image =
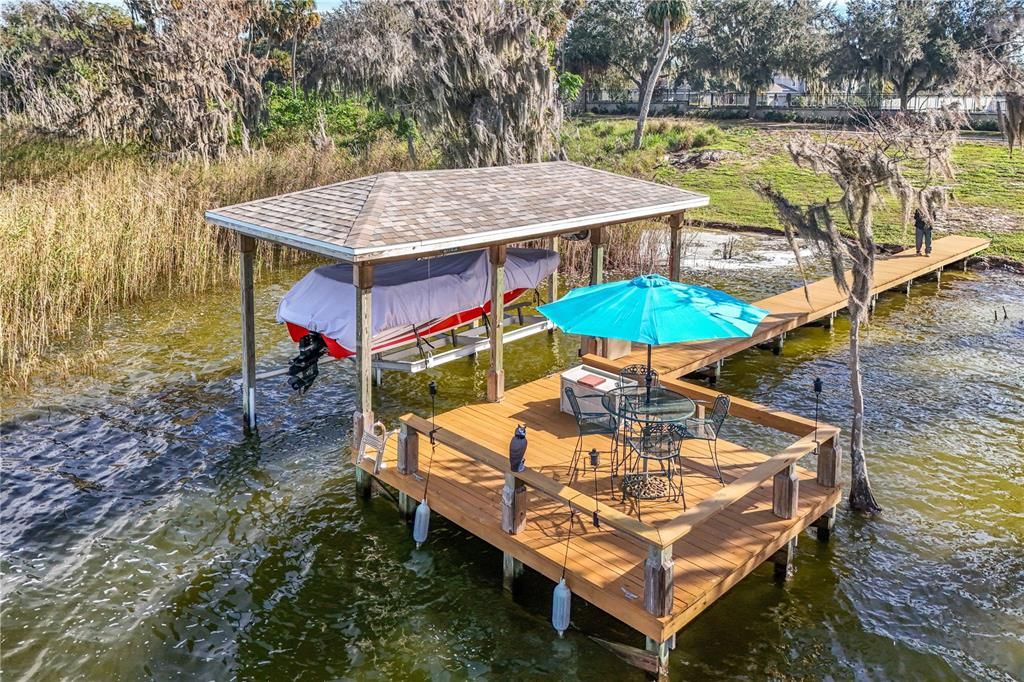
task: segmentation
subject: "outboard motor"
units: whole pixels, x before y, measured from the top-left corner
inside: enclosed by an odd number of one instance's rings
[[[291,388],[304,394],[312,385],[319,373],[318,361],[328,350],[322,337],[316,333],[309,333],[302,338],[299,343],[299,354],[290,361],[288,372],[289,376],[288,383]]]

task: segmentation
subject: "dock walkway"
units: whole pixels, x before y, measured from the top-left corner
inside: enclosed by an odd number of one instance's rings
[[[653,348],[652,365],[662,377],[680,377],[704,368],[746,349],[778,339],[791,330],[829,317],[847,306],[847,295],[839,290],[831,277],[808,284],[807,295],[801,287],[761,300],[753,304],[770,311],[753,335],[747,338],[673,344]],[[954,235],[935,240],[931,257],[917,256],[912,248],[875,262],[873,295],[893,289],[976,254],[989,246],[989,239]],[[611,360],[593,355],[585,356],[586,364],[615,372],[629,364],[646,364],[646,347],[642,347],[623,357]]]

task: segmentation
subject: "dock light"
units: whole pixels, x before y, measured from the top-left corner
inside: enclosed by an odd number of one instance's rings
[[[519,425],[515,430],[514,435],[509,444],[509,463],[511,472],[519,472],[525,470],[525,456],[527,448],[526,429],[524,425]]]
[[[551,622],[554,628],[558,633],[559,637],[562,637],[570,622],[571,602],[572,594],[563,577],[556,586],[553,593],[552,610]]]
[[[429,531],[430,513],[430,508],[425,497],[417,507],[414,518],[413,537],[416,544],[418,550],[426,540]]]
[[[819,394],[823,392],[823,380],[820,378],[815,378],[813,384],[813,389],[816,394]]]
[[[590,464],[595,469],[599,467],[599,452],[596,448],[592,448],[589,454]]]

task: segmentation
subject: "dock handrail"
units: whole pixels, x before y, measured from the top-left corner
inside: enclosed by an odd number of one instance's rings
[[[451,448],[507,476],[511,476],[540,493],[566,504],[588,515],[598,508],[601,522],[643,543],[663,546],[661,535],[656,527],[642,522],[575,489],[563,485],[541,472],[527,467],[515,473],[510,470],[507,457],[444,428],[432,426],[429,421],[414,414],[405,414],[400,421],[416,433],[429,437],[432,430],[435,441]]]
[[[762,462],[750,471],[731,482],[695,506],[685,511],[659,527],[663,541],[668,546],[678,541],[710,519],[716,514],[755,490],[765,481],[789,470],[802,458],[818,450],[820,445],[830,449],[835,446],[831,443],[839,433],[839,429],[829,425],[819,425],[817,436],[812,432],[789,446],[780,453]]]

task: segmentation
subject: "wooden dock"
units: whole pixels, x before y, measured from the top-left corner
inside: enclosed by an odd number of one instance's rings
[[[471,404],[436,416],[435,445],[430,445],[430,422],[410,414],[403,419],[403,438],[390,440],[377,479],[401,491],[404,505],[416,504],[425,493],[432,510],[506,553],[506,562],[525,564],[556,582],[561,576],[570,524],[572,528],[564,576],[572,592],[665,647],[676,632],[760,564],[774,557],[788,565],[791,540],[806,528],[830,516],[840,497],[836,427],[815,423],[738,399],[732,405],[731,418],[746,419],[799,436],[793,444],[773,456],[727,441],[719,441],[719,457],[726,485],[717,480],[705,441],[688,444],[682,449],[687,510],[680,502],[646,501],[641,505],[642,523],[615,494],[608,467],[609,440],[603,436],[586,437],[583,447],[603,450],[602,465],[568,486],[567,470],[577,437],[574,418],[559,411],[559,377],[555,375],[508,390],[503,402]],[[528,428],[527,471],[509,474],[507,448],[516,425]],[[793,476],[800,484],[790,488],[795,510],[788,519],[777,515],[790,499],[773,506],[773,494]],[[666,386],[700,401],[715,397],[716,392],[680,381],[666,381]],[[819,474],[794,465],[808,454],[819,457]],[[373,461],[365,458],[358,465],[369,474],[373,472]],[[649,669],[658,670],[657,647]],[[593,511],[597,511],[601,527],[593,527]],[[514,494],[518,486],[526,486],[527,493]],[[662,576],[661,589],[651,572]],[[579,513],[571,522],[570,508]],[[513,521],[522,513],[521,526]]]
[[[847,295],[839,290],[832,278],[824,278],[808,285],[806,294],[802,287],[758,301],[754,305],[770,311],[753,335],[747,338],[674,344],[657,347],[653,350],[652,365],[662,377],[681,377],[707,367],[749,348],[767,343],[779,343],[786,333],[802,326],[822,320],[828,320],[847,305]],[[935,240],[931,257],[917,256],[912,248],[875,262],[873,295],[907,285],[915,280],[966,259],[988,247],[991,240],[974,237],[954,235]],[[646,363],[646,346],[623,357],[611,360],[593,355],[585,356],[586,364],[615,372],[625,365]]]
[[[728,437],[731,421],[743,420],[788,434],[790,442],[777,453],[765,453],[720,438],[718,454],[726,484],[717,481],[705,441],[686,442],[682,450],[686,508],[679,502],[644,501],[641,518],[619,496],[610,474],[607,436],[585,437],[584,452],[596,447],[603,455],[597,471],[587,468],[580,479],[569,482],[568,469],[577,438],[575,419],[560,411],[560,378],[555,374],[507,391],[502,402],[473,403],[436,416],[435,424],[415,415],[403,416],[400,436],[389,440],[382,456],[383,467],[375,471],[375,460],[352,454],[360,479],[370,476],[399,491],[399,507],[409,516],[424,496],[433,511],[504,552],[504,577],[510,583],[525,565],[557,582],[563,576],[572,592],[646,636],[646,650],[608,644],[632,663],[658,675],[664,674],[675,633],[766,560],[775,562],[777,575],[786,575],[797,535],[814,525],[821,539],[828,538],[841,494],[839,484],[841,461],[839,429],[734,397],[723,433]],[[831,316],[846,305],[846,298],[830,279],[809,285],[809,302],[802,288],[757,302],[771,313],[750,339],[681,344],[655,349],[654,361],[665,387],[707,404],[718,392],[677,378],[740,351],[784,335],[789,330]],[[936,241],[931,259],[904,252],[876,264],[876,294],[980,252],[989,242],[965,237],[947,237]],[[510,473],[506,451],[517,424],[528,427],[527,470]],[[645,360],[645,351],[614,360],[587,355],[586,364],[611,370]],[[816,461],[813,471],[797,464],[806,457]]]

